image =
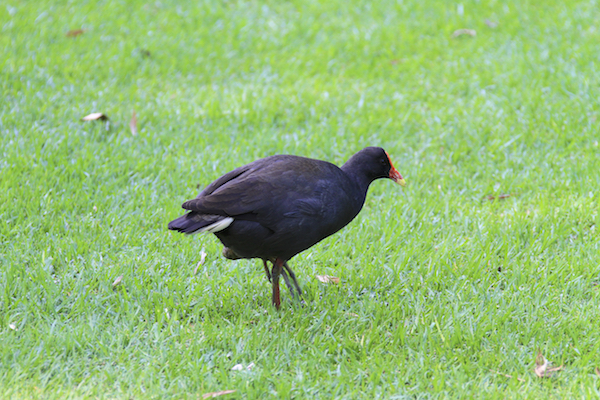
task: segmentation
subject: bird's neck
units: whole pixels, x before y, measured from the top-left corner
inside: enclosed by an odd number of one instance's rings
[[[355,193],[355,201],[362,206],[366,198],[367,192],[369,187],[373,180],[372,178],[363,173],[358,169],[352,167],[351,160],[350,160],[341,167],[341,168],[344,173],[350,178],[350,181],[359,189]]]

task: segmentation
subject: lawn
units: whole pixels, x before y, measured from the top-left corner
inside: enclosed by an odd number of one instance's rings
[[[600,9],[596,1],[341,1],[89,1],[7,0],[0,5],[0,386],[3,398],[199,399],[208,392],[236,390],[220,398],[422,399],[445,398],[597,398],[600,394],[600,238],[597,225],[600,195],[600,52]],[[293,302],[284,286],[281,311],[270,305],[270,287],[259,260],[228,261],[221,256],[221,243],[212,235],[186,236],[166,230],[168,221],[182,214],[181,204],[226,171],[271,154],[295,154],[340,163],[369,144],[384,147],[409,184],[405,190],[387,180],[373,182],[363,211],[347,228],[290,260],[305,294],[303,303]],[[550,362],[541,378],[534,373],[539,353]],[[339,276],[339,284],[322,284],[315,275]],[[109,120],[81,121],[92,112],[103,112]],[[134,111],[137,117],[136,135],[129,126]]]

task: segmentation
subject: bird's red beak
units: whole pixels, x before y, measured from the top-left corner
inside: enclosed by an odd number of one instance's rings
[[[388,177],[403,187],[406,186],[406,182],[402,176],[396,169],[393,165],[388,153],[386,151],[391,168]]]
[[[400,173],[393,167],[392,168],[390,171],[389,176],[390,180],[391,179],[403,187],[406,186],[406,182]]]

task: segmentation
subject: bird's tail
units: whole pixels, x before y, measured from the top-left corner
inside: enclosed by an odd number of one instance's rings
[[[188,234],[193,234],[201,232],[208,232],[215,233],[225,229],[232,223],[234,219],[230,217],[215,215],[199,214],[195,212],[190,212],[172,221],[168,225],[168,229],[177,231]]]

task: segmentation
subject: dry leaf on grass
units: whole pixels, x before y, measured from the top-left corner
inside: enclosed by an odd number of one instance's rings
[[[506,194],[501,194],[497,196],[491,195],[486,196],[486,199],[490,201],[494,201],[495,199],[502,200],[510,197],[514,195],[510,193],[504,193]]]
[[[15,324],[14,323],[10,323],[9,326],[9,328],[12,330],[16,330],[14,331],[18,330]]]
[[[476,36],[476,31],[472,29],[459,29],[455,31],[454,31],[452,35],[453,39],[454,38],[462,36],[472,36],[472,37]]]
[[[120,275],[120,276],[116,278],[112,285],[114,287],[115,287],[121,284],[123,277],[123,275]]]
[[[541,354],[543,353],[538,353],[535,361],[536,365],[534,369],[536,376],[543,378],[547,378],[552,376],[556,372],[562,369],[563,367],[562,365],[558,367],[550,367],[549,361]]]
[[[83,121],[106,120],[108,120],[108,118],[105,114],[101,113],[92,113],[82,118]]]
[[[498,22],[492,21],[488,19],[486,19],[485,22],[486,25],[491,28],[496,28],[498,26]]]
[[[226,391],[212,392],[203,394],[202,397],[204,399],[213,398],[226,395],[228,394],[232,394],[236,392],[236,390],[224,390]]]
[[[200,254],[200,260],[197,265],[194,271],[194,275],[196,275],[200,267],[201,266],[202,266],[205,261],[205,260],[207,253],[202,250]]]
[[[534,369],[535,374],[539,377],[543,377],[546,372],[548,365],[548,360],[540,353],[538,353],[535,362],[536,365]]]
[[[246,368],[241,364],[236,364],[233,368],[232,366],[231,370],[236,371],[241,371],[245,369],[247,370],[249,371],[253,368],[255,367],[255,363],[251,362]]]
[[[71,30],[66,33],[66,36],[69,37],[76,37],[83,34],[86,31],[82,29],[74,29],[76,30]]]
[[[336,284],[340,282],[340,278],[338,277],[331,276],[327,275],[316,275],[316,277],[320,282],[325,283],[331,283]]]
[[[492,372],[503,376],[511,379],[514,377],[511,375],[502,373],[498,371],[490,370]],[[517,380],[521,382],[525,382],[525,379],[518,377],[516,377]]]
[[[136,136],[138,131],[137,122],[137,118],[136,113],[137,112],[133,111],[132,117],[129,124],[130,129],[133,136]]]
[[[600,368],[598,367],[596,367],[595,370],[595,374],[599,376],[600,376]]]

